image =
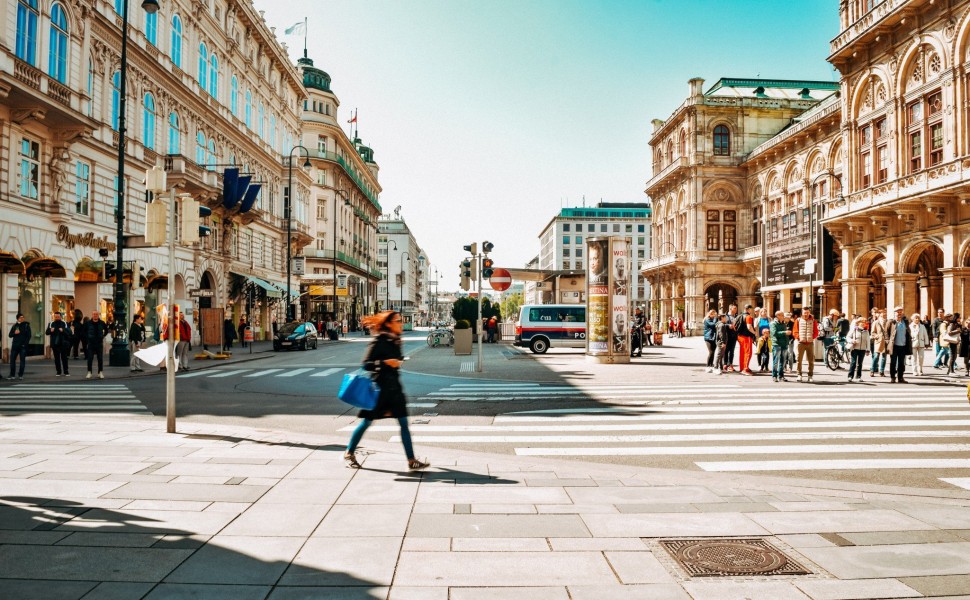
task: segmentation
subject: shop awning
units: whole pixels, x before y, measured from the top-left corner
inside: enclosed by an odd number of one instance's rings
[[[153,273],[148,276],[144,286],[147,290],[158,289],[167,289],[168,285],[168,275]]]
[[[17,256],[10,252],[0,251],[0,273],[6,273],[25,274],[25,265]]]
[[[272,284],[281,291],[281,294],[285,294],[286,287],[285,283],[272,281]],[[294,299],[300,296],[300,292],[298,288],[290,288],[290,298]]]
[[[267,298],[281,298],[283,294],[281,290],[263,279],[254,276],[248,275],[246,277],[248,281],[265,290]]]
[[[25,274],[29,276],[54,277],[60,278],[66,276],[66,270],[56,259],[49,257],[41,257],[30,260],[24,264]]]

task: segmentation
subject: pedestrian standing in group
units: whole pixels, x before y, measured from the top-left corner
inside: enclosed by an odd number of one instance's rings
[[[73,313],[73,317],[70,323],[70,328],[72,332],[70,350],[72,358],[77,360],[79,357],[79,349],[84,342],[79,333],[82,329],[84,322],[83,312],[79,309],[75,309]]]
[[[71,331],[69,323],[63,320],[63,316],[61,312],[55,312],[53,320],[47,326],[45,333],[49,338],[49,342],[54,361],[57,377],[63,376],[69,376],[68,355],[71,347],[72,339]]]
[[[787,328],[790,342],[786,350],[785,359],[785,371],[795,371],[795,351],[796,341],[793,334],[794,330],[794,324],[795,320],[801,317],[801,309],[797,308],[784,314],[786,327]]]
[[[944,322],[946,314],[943,308],[937,309],[937,316],[933,320],[930,326],[930,337],[934,344],[934,362],[933,367],[937,369],[941,368],[941,350],[942,346],[940,340],[940,325]]]
[[[914,313],[911,318],[910,325],[910,333],[912,342],[911,351],[911,355],[913,359],[913,372],[914,376],[923,376],[924,349],[930,348],[930,337],[922,318],[918,313]]]
[[[788,350],[791,340],[792,331],[788,329],[786,314],[781,311],[776,311],[774,320],[770,323],[769,334],[771,338],[772,358],[772,376],[774,382],[784,381],[788,381],[784,376]]]
[[[718,322],[715,331],[715,343],[714,368],[713,373],[719,375],[728,370],[729,365],[726,362],[726,355],[730,337],[730,326],[728,323],[728,315],[723,314],[718,316]]]
[[[248,325],[245,317],[241,317],[237,328],[238,334],[238,339],[240,340],[242,348],[248,348],[248,343],[246,339],[245,333],[248,328]]]
[[[906,358],[912,351],[912,340],[909,325],[909,321],[906,317],[902,305],[894,308],[894,317],[888,320],[886,325],[887,341],[887,351],[889,355],[891,383],[907,383],[904,378]]]
[[[958,355],[963,358],[963,368],[965,371],[967,376],[970,376],[970,318],[966,318],[962,320],[961,327]]]
[[[12,339],[11,348],[9,358],[10,364],[9,379],[14,379],[16,374],[17,379],[23,380],[25,369],[27,351],[32,335],[30,324],[22,313],[16,314],[16,321],[9,330],[8,337]],[[16,363],[19,357],[19,372],[16,368]]]
[[[940,333],[941,345],[946,351],[946,360],[943,364],[947,370],[947,374],[953,374],[956,361],[959,355],[960,333],[961,329],[959,313],[945,315],[944,321],[941,325]]]
[[[769,366],[771,353],[770,329],[764,329],[757,341],[756,354],[759,367],[759,372],[766,372],[769,370]]]
[[[833,308],[829,313],[822,318],[819,324],[820,332],[820,337],[823,343],[823,355],[835,341],[836,333],[836,326],[839,316],[839,311]]]
[[[802,312],[802,316],[796,320],[793,330],[793,336],[797,344],[798,383],[803,381],[803,360],[807,357],[808,367],[808,371],[807,382],[813,382],[813,376],[815,359],[814,344],[815,340],[819,337],[819,329],[817,321],[814,320],[811,310],[806,308]]]
[[[236,338],[236,330],[231,319],[224,319],[223,336],[223,351],[232,351],[233,343]]]
[[[763,335],[764,331],[770,330],[771,319],[767,308],[761,308],[756,312],[758,313],[756,330],[759,337]]]
[[[737,305],[731,303],[727,316],[727,329],[723,362],[723,370],[728,371],[733,371],[735,350],[738,340],[738,334],[737,329],[740,323],[740,318]]]
[[[79,335],[83,337],[85,344],[87,367],[86,379],[92,378],[94,360],[97,359],[97,377],[104,380],[103,371],[103,345],[104,339],[108,332],[107,324],[100,319],[100,312],[94,311],[87,322],[82,327],[82,331]]]
[[[873,319],[870,324],[870,337],[872,356],[872,360],[870,373],[870,377],[875,377],[877,374],[883,378],[885,375],[885,368],[888,339],[887,321],[885,311],[874,308],[874,314]]]
[[[130,356],[130,372],[143,372],[143,361],[135,356],[136,352],[143,348],[146,340],[146,329],[143,322],[144,318],[141,314],[137,314],[133,317],[133,321],[128,333],[129,348]]]
[[[736,319],[736,325],[735,329],[740,347],[739,366],[739,371],[744,375],[754,375],[750,369],[750,362],[752,358],[754,345],[756,340],[756,332],[753,315],[753,306],[747,305],[743,314]]]
[[[846,347],[850,350],[849,383],[862,381],[862,374],[863,364],[866,354],[869,353],[870,341],[870,335],[866,325],[866,319],[859,317],[852,322],[849,332],[846,337]]]
[[[368,348],[363,364],[364,369],[372,373],[379,390],[376,408],[372,410],[361,410],[358,414],[358,418],[362,419],[352,434],[344,455],[347,466],[354,469],[361,467],[355,456],[356,449],[364,433],[376,419],[393,418],[399,422],[401,439],[407,459],[408,469],[419,470],[429,466],[429,462],[416,459],[408,426],[408,416],[404,391],[400,381],[399,370],[403,362],[402,342],[403,322],[401,314],[395,311],[385,311],[376,315],[364,318],[365,324],[376,333]]]
[[[703,338],[708,351],[706,363],[706,372],[711,373],[715,371],[714,361],[715,353],[717,348],[716,337],[716,333],[720,320],[716,311],[711,308],[703,322]]]

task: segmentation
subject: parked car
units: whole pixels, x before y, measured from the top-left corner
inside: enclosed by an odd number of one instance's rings
[[[314,326],[310,323],[294,323],[285,324],[280,326],[274,338],[273,345],[275,351],[294,348],[298,348],[301,350],[316,349],[318,345],[318,335]]]

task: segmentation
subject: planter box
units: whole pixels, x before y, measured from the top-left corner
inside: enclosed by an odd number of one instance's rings
[[[454,331],[455,339],[454,347],[455,351],[455,355],[470,355],[472,352],[472,339],[473,335],[471,329],[457,329]]]

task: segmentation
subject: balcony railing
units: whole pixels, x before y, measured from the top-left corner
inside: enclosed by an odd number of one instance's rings
[[[680,157],[675,159],[647,182],[647,189],[650,189],[679,169],[687,166],[688,165],[686,157]]]
[[[860,16],[830,43],[830,54],[834,55],[857,39],[873,29],[872,27],[910,0],[882,0],[876,6],[866,13]]]
[[[340,165],[348,176],[356,183],[358,187],[371,202],[374,206],[380,210],[380,205],[377,198],[357,171],[344,157],[338,154],[331,152],[317,150],[313,155],[318,158],[335,162]]]

